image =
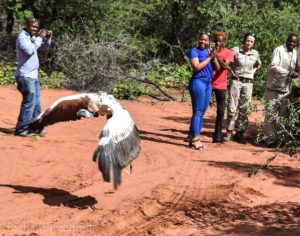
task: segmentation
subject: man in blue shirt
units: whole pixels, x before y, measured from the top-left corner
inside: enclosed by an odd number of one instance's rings
[[[34,130],[28,130],[24,124],[38,116],[41,112],[40,82],[38,76],[39,65],[38,50],[47,50],[51,43],[52,31],[39,30],[40,26],[39,21],[34,18],[28,18],[25,23],[25,27],[19,34],[16,41],[16,52],[18,64],[15,74],[17,84],[17,88],[22,95],[22,101],[19,115],[18,120],[15,131],[15,135],[24,136],[28,136],[35,133]]]

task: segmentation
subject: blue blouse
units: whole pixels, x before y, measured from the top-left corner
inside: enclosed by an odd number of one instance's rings
[[[213,78],[213,65],[211,61],[203,68],[203,69],[197,72],[193,72],[192,78],[199,78],[203,77],[208,78]],[[203,62],[209,55],[209,51],[206,49],[192,48],[189,53],[188,55],[190,59],[194,58],[198,58],[199,60],[199,62]]]

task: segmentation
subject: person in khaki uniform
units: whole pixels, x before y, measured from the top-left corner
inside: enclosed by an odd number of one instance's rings
[[[243,47],[236,47],[232,48],[234,55],[234,61],[232,65],[232,71],[231,69],[232,78],[230,86],[229,95],[228,117],[227,122],[227,137],[223,138],[226,142],[232,139],[232,135],[234,130],[236,130],[236,133],[234,137],[237,142],[245,144],[244,133],[247,127],[248,123],[249,108],[250,106],[252,96],[253,88],[254,75],[257,69],[261,66],[261,62],[259,54],[253,47],[257,39],[255,35],[256,34],[248,33],[244,35],[243,43]]]
[[[288,37],[285,43],[275,49],[272,55],[271,63],[270,63],[267,75],[266,87],[264,96],[266,101],[274,105],[276,100],[281,99],[279,105],[272,108],[270,112],[265,116],[265,132],[267,136],[266,141],[267,146],[271,147],[275,147],[280,144],[280,140],[277,140],[272,130],[275,128],[276,123],[274,119],[273,114],[278,114],[283,117],[286,113],[286,105],[285,99],[291,91],[291,83],[293,78],[299,77],[299,72],[300,70],[297,59],[297,52],[295,48],[298,44],[298,35],[293,33],[288,36]]]

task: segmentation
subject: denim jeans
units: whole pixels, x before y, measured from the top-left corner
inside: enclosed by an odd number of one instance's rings
[[[18,118],[18,122],[16,126],[16,132],[19,133],[27,132],[29,130],[27,130],[22,126],[25,124],[30,121],[41,113],[41,106],[40,87],[40,83],[38,79],[35,79],[22,76],[17,76],[16,79],[17,84],[17,88],[20,92],[22,95],[22,100],[19,117]]]
[[[215,130],[213,136],[213,138],[217,139],[221,139],[222,137],[222,130],[224,115],[226,104],[226,90],[220,90],[214,89],[213,91],[215,95],[216,99],[217,109],[217,114],[215,124]]]
[[[191,121],[190,131],[193,137],[200,135],[202,129],[204,116],[209,104],[211,98],[212,90],[211,79],[209,78],[202,77],[200,78],[191,78],[189,84],[189,90],[192,102],[193,114]]]

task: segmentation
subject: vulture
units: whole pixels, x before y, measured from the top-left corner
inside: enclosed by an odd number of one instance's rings
[[[99,115],[107,115],[107,121],[103,128],[99,138],[98,145],[93,155],[93,161],[98,163],[98,167],[102,175],[105,182],[110,182],[111,178],[111,168],[113,173],[114,188],[116,189],[121,183],[121,170],[128,165],[136,158],[140,151],[140,141],[139,132],[135,124],[128,111],[124,109],[118,101],[113,96],[103,92],[96,93],[84,93],[63,97],[54,102],[47,110],[31,121],[25,124],[26,128],[39,132],[43,130],[45,126],[51,125],[60,122],[65,121],[78,120],[82,118],[95,117]]]

